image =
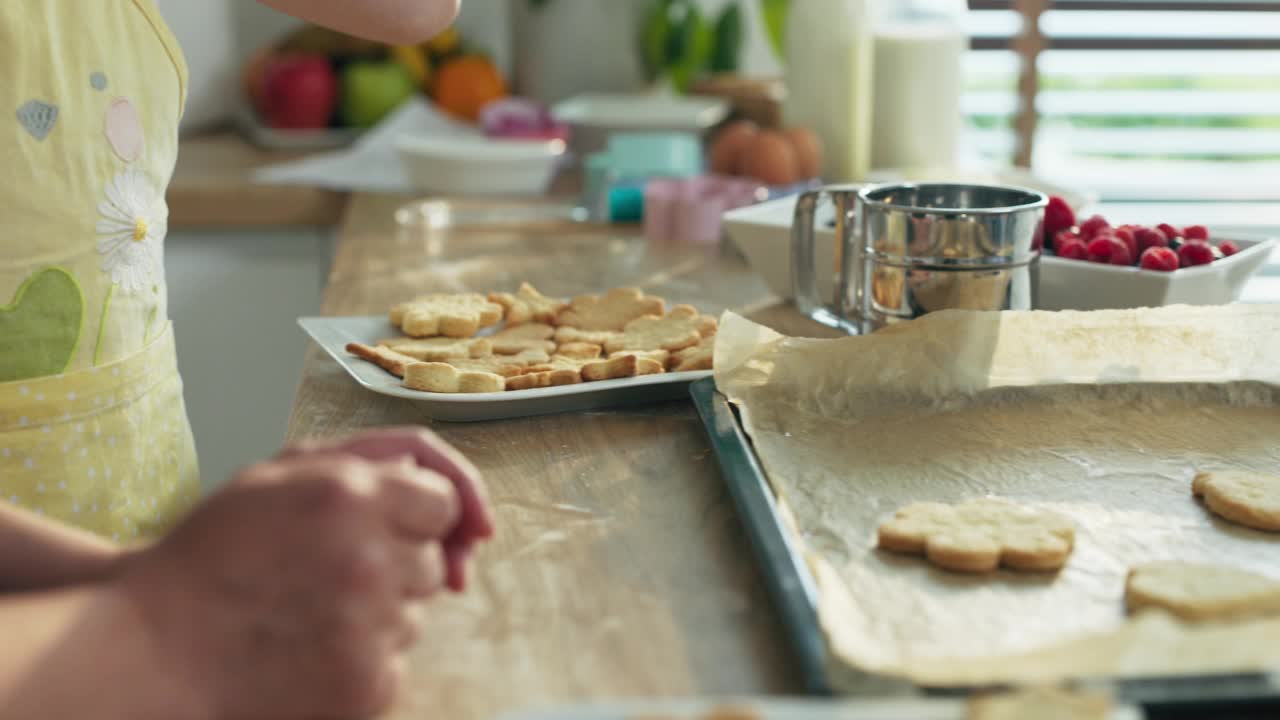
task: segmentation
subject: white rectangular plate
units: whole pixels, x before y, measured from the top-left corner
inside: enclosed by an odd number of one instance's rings
[[[721,703],[713,700],[631,701],[572,706],[501,715],[499,720],[645,720],[661,718],[675,720],[711,720],[722,717],[753,717],[736,714],[715,715],[714,710],[731,708],[748,710],[761,720],[965,720],[969,715],[967,701],[960,699],[912,699],[884,699],[857,701],[759,699]],[[1136,720],[1142,716],[1136,708],[1120,705],[1112,711],[1108,720]]]
[[[456,394],[423,392],[405,388],[398,379],[374,364],[358,359],[346,352],[345,346],[352,342],[374,345],[380,340],[400,335],[384,316],[356,316],[352,317],[311,317],[298,319],[299,325],[362,386],[375,393],[415,401],[432,419],[459,422],[480,421],[635,405],[688,397],[688,383],[711,375],[711,371],[668,373],[555,387],[493,393]],[[496,328],[481,333],[494,332]]]

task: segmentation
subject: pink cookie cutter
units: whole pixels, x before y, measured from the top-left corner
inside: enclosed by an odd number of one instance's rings
[[[718,243],[721,236],[721,217],[729,210],[757,203],[767,199],[768,189],[760,183],[740,178],[723,176],[702,176],[688,179],[654,179],[645,184],[643,232],[651,243],[680,243],[706,245]]]

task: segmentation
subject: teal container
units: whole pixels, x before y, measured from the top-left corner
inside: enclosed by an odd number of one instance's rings
[[[606,150],[588,155],[584,160],[584,181],[583,204],[592,219],[601,222],[640,222],[643,218],[643,187],[651,178],[689,178],[703,174],[704,162],[701,142],[696,135],[685,133],[620,133],[610,137]]]

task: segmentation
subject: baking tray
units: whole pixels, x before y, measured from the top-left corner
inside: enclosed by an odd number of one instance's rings
[[[779,515],[779,505],[734,406],[716,390],[714,377],[690,383],[690,393],[761,568],[774,604],[786,632],[804,684],[811,694],[832,695],[826,646],[818,620],[815,582],[792,536]],[[1076,682],[1075,686],[1108,692],[1119,702],[1141,706],[1149,719],[1180,718],[1280,718],[1280,672],[1149,678],[1100,679]],[[858,694],[897,694],[911,691],[901,681],[864,674],[857,685]],[[950,688],[946,690],[913,688],[930,696],[953,695],[1000,688]]]

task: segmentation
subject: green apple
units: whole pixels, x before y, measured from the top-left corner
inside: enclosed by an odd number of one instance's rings
[[[372,127],[417,92],[418,88],[411,73],[402,64],[392,61],[377,62],[353,62],[343,70],[341,113],[343,121],[348,126],[362,128]]]

